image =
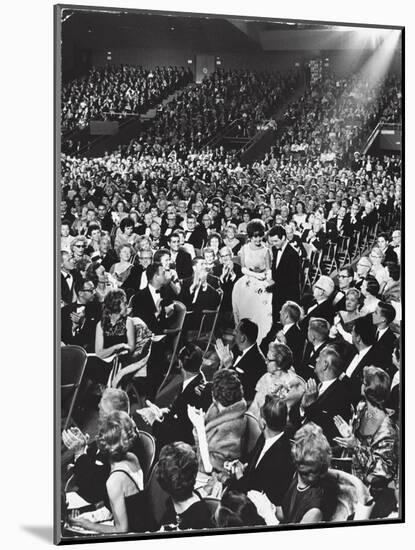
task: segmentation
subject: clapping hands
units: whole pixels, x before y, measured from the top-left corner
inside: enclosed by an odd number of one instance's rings
[[[62,432],[62,440],[64,444],[69,450],[73,451],[76,459],[80,454],[83,454],[86,448],[89,441],[89,434],[83,434],[79,428],[75,427],[70,428]]]
[[[202,409],[198,409],[193,406],[189,405],[188,404],[187,410],[189,419],[192,423],[196,430],[204,428],[205,422],[204,418],[205,414]]]
[[[317,400],[318,396],[318,390],[316,381],[313,379],[309,379],[306,383],[305,393],[304,394],[302,398],[302,407],[305,408],[309,407],[312,404]]]
[[[225,345],[219,337],[216,341],[215,348],[217,354],[220,360],[222,365],[226,368],[230,368],[233,364],[234,357],[230,350],[229,345]]]
[[[334,418],[334,422],[338,430],[342,437],[338,437],[332,438],[339,446],[352,449],[357,445],[357,441],[354,435],[353,436],[353,431],[350,425],[340,416],[336,415]]]

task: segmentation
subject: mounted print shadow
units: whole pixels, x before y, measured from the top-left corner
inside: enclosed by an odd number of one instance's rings
[[[56,327],[55,544],[290,529],[403,521],[402,343],[403,287],[402,203],[403,27],[381,27],[321,22],[57,5],[55,9],[55,135]]]

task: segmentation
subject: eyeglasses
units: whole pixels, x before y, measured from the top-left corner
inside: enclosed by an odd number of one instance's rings
[[[81,289],[81,291],[86,292],[93,292],[95,291],[95,287],[91,287],[93,288],[87,288]]]
[[[348,278],[350,276],[348,275],[338,275],[338,278],[343,278],[341,279],[345,278]]]
[[[86,248],[86,245],[82,244],[75,244],[74,247],[81,248]]]

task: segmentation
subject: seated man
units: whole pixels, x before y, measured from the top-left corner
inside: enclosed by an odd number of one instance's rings
[[[75,270],[75,266],[74,257],[70,251],[61,250],[61,303],[64,305],[70,304],[73,302],[75,295],[74,287],[75,285],[75,278],[79,276]]]
[[[276,506],[280,506],[283,498],[291,482],[294,472],[294,468],[291,455],[290,437],[286,430],[287,426],[287,408],[285,403],[276,396],[268,395],[261,409],[261,417],[265,425],[263,433],[259,437],[255,446],[249,456],[247,464],[243,465],[239,462],[233,465],[231,472],[235,478],[228,483],[231,488],[245,492],[252,490],[263,492]]]
[[[353,282],[354,272],[351,266],[343,266],[339,271],[337,276],[338,278],[338,290],[334,292],[333,297],[333,305],[336,312],[345,310],[345,306],[346,292],[353,286]]]
[[[330,277],[321,275],[313,287],[313,291],[314,301],[308,309],[304,317],[300,323],[300,327],[304,335],[307,334],[308,324],[311,318],[312,317],[325,318],[331,326],[333,322],[335,314],[331,298],[334,290],[334,282]]]
[[[302,399],[300,409],[300,415],[303,419],[303,423],[313,422],[320,426],[331,444],[334,437],[338,436],[338,431],[333,420],[336,415],[341,415],[347,422],[351,417],[352,412],[351,407],[352,398],[347,387],[340,378],[343,368],[343,362],[336,350],[328,346],[320,352],[319,356],[316,363],[315,373],[318,380],[319,384],[313,379],[308,380],[305,392]]]
[[[306,380],[311,378],[315,378],[315,369],[317,360],[322,350],[328,346],[330,342],[329,338],[330,326],[328,322],[324,319],[316,318],[311,318],[308,326],[307,341],[298,373]]]
[[[62,440],[65,446],[74,453],[74,480],[78,488],[77,493],[89,503],[106,502],[108,507],[108,498],[106,488],[106,484],[110,471],[110,464],[107,456],[98,450],[97,444],[95,440],[90,441],[89,434],[84,434],[77,428],[70,428],[62,432]],[[104,392],[99,403],[98,408],[99,413],[98,423],[109,414],[114,411],[124,411],[130,414],[130,404],[127,394],[123,391],[118,389],[108,388]],[[138,435],[131,450],[137,457],[141,463],[145,452]]]
[[[175,441],[183,441],[194,446],[193,426],[188,416],[187,406],[191,405],[199,409],[207,410],[211,403],[210,389],[203,391],[202,387],[207,383],[201,370],[203,362],[203,351],[197,346],[189,342],[180,350],[178,359],[179,361],[180,373],[173,375],[160,392],[155,397],[156,406],[161,407],[158,411],[152,407],[137,411],[138,414],[148,421],[152,425],[158,448]]]
[[[380,301],[377,306],[372,316],[373,323],[376,328],[375,341],[376,339],[374,346],[383,348],[387,351],[389,363],[391,363],[393,350],[395,349],[397,338],[390,328],[391,325],[395,319],[396,315],[396,311],[392,305],[388,303]]]
[[[61,339],[64,344],[69,345],[78,345],[82,347],[89,353],[93,353],[95,348],[95,338],[96,326],[101,317],[101,304],[96,300],[95,293],[95,284],[90,280],[78,279],[75,284],[75,288],[76,302],[71,303],[63,307],[61,311]]]
[[[223,291],[223,298],[221,306],[221,313],[231,315],[233,318],[232,309],[232,295],[234,284],[242,275],[241,267],[232,261],[232,252],[230,248],[225,246],[219,250],[219,256],[220,266],[215,267],[212,274],[219,279],[220,286]]]
[[[180,280],[185,279],[191,277],[192,273],[192,260],[190,254],[180,247],[180,237],[177,233],[172,233],[168,238],[168,244],[170,252],[171,260],[175,265],[175,269]]]

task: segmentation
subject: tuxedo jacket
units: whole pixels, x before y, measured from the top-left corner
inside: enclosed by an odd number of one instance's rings
[[[168,305],[170,300],[164,300],[163,291],[160,292],[161,300],[161,311],[159,315],[157,315],[157,309],[150,291],[148,285],[145,288],[137,291],[132,298],[131,303],[132,308],[131,317],[138,317],[144,321],[149,329],[155,334],[161,334],[167,326],[167,322],[165,314],[165,306]]]
[[[203,392],[196,391],[197,387],[206,382],[202,373],[198,373],[196,377],[190,382],[182,392],[183,382],[183,378],[180,374],[181,379],[175,396],[172,396],[171,402],[163,405],[169,407],[170,411],[164,416],[164,421],[160,423],[156,422],[153,426],[153,431],[156,438],[159,450],[166,444],[177,441],[182,441],[191,445],[195,444],[193,433],[193,425],[188,417],[187,407],[190,405],[206,411],[210,404],[206,402],[205,396]]]
[[[75,296],[74,288],[76,282],[79,278],[79,274],[74,269],[71,273],[72,279],[72,284],[70,287],[67,281],[63,274],[61,272],[61,299],[67,304],[71,304]]]
[[[243,387],[245,400],[248,402],[252,401],[256,392],[255,390],[258,380],[267,372],[265,359],[257,344],[256,344],[247,351],[238,362],[236,357],[232,368],[236,371]]]
[[[328,341],[321,343],[315,350],[313,345],[309,342],[306,343],[304,349],[299,368],[297,372],[300,376],[306,380],[310,379],[315,377],[314,372],[317,360],[321,351],[327,347],[330,343],[330,340],[326,340]]]
[[[378,216],[376,210],[374,210],[369,213],[371,214],[366,214],[364,211],[361,217],[361,221],[362,225],[371,228],[375,226],[378,220]]]
[[[305,341],[305,337],[297,324],[293,324],[287,331],[285,335],[287,346],[291,349],[293,356],[293,366],[297,373],[303,356]],[[272,328],[266,337],[262,341],[260,347],[263,354],[266,355],[268,351],[269,344],[275,341],[277,334],[283,327],[280,322],[272,326]]]
[[[282,436],[275,442],[271,446],[266,452],[257,465],[256,464],[263,448],[265,443],[265,438],[263,434],[260,435],[255,446],[248,457],[248,464],[246,469],[242,478],[234,484],[234,488],[242,492],[246,492],[250,490],[256,490],[265,493],[269,500],[279,507],[292,480],[294,473],[294,467],[291,454],[291,443],[288,435],[285,431]]]
[[[192,263],[192,259],[189,253],[182,249],[180,249],[177,255],[175,265],[176,263],[176,271],[179,279],[185,279],[192,276],[193,272]]]
[[[323,302],[322,302],[312,309],[313,305],[309,307],[305,316],[300,322],[300,327],[303,333],[306,334],[308,329],[309,320],[312,318],[322,318],[326,319],[332,326],[335,314],[331,298],[329,298]]]
[[[321,228],[318,232],[317,234],[310,238],[309,239],[309,235],[311,231],[310,229],[306,229],[303,233],[301,237],[301,240],[306,243],[311,244],[318,250],[322,250],[327,240],[327,236],[323,229]]]
[[[106,255],[102,257],[101,255],[101,264],[105,269],[108,273],[109,272],[111,267],[116,263],[120,260],[119,259],[115,251],[111,249],[110,249]]]
[[[397,340],[396,336],[389,327],[383,334],[380,339],[375,342],[374,347],[379,348],[382,352],[382,348],[387,351],[388,357],[389,362],[391,362],[393,350],[394,350]]]
[[[199,224],[194,229],[189,235],[187,233],[186,242],[193,245],[195,249],[202,249],[206,242],[208,237],[206,229],[204,226]]]
[[[392,246],[388,246],[385,251],[384,254],[384,261],[383,259],[384,264],[387,262],[391,262],[398,263],[398,257]]]
[[[61,340],[67,345],[78,345],[84,348],[89,353],[94,353],[95,349],[95,340],[96,326],[101,318],[102,306],[97,300],[85,305],[85,320],[79,331],[72,333],[72,322],[70,316],[71,313],[76,311],[80,304],[72,303],[65,306],[61,309]]]
[[[273,296],[273,315],[275,321],[276,315],[280,310],[282,306],[288,299],[298,303],[300,299],[300,274],[301,264],[299,255],[288,243],[283,252],[277,267],[276,265],[277,251],[275,247],[272,247],[272,263],[271,268],[274,284],[272,288]]]
[[[358,213],[354,219],[352,221],[350,213],[346,213],[346,214],[343,220],[343,235],[347,237],[353,237],[354,231],[358,231],[357,232],[361,231],[362,226],[360,214]]]
[[[232,280],[229,276],[221,280],[220,277],[222,273],[222,265],[215,267],[213,271],[213,275],[217,280],[220,286],[223,291],[223,298],[221,306],[221,310],[226,311],[232,311],[232,294],[234,286],[236,282],[242,275],[242,271],[240,265],[233,263],[233,270],[235,274],[235,278]],[[212,285],[208,277],[208,283]]]
[[[363,371],[365,366],[375,366],[384,370],[390,374],[391,366],[387,351],[381,345],[377,344],[378,345],[373,345],[357,365],[350,377],[346,375],[344,376],[343,380],[348,387],[352,400],[353,405],[357,405],[361,398],[361,388],[363,380]]]
[[[329,442],[332,443],[333,438],[340,435],[334,423],[334,416],[341,415],[347,422],[351,417],[352,411],[351,407],[352,399],[347,385],[342,380],[336,379],[317,399],[314,403],[304,409],[304,423],[312,421],[321,427]]]
[[[293,235],[293,239],[290,241],[288,241],[288,245],[289,243],[293,249],[298,253],[301,259],[306,258],[307,254],[305,249],[303,243],[298,235]]]

